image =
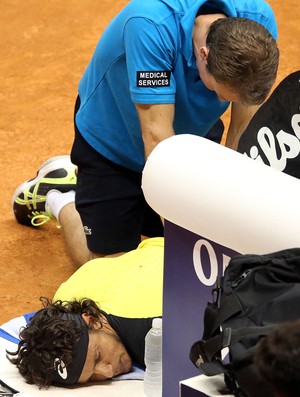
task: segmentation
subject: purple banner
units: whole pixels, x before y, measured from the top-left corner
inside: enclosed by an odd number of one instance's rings
[[[211,301],[212,288],[215,283],[217,275],[223,274],[225,268],[228,264],[230,259],[238,253],[186,230],[165,220],[165,252],[164,275],[163,322],[163,397],[179,397],[179,381],[201,374],[189,359],[190,348],[195,341],[202,338],[203,330],[203,314],[208,301]]]

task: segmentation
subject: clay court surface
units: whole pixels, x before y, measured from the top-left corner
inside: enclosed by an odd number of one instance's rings
[[[16,223],[11,208],[11,197],[16,187],[25,180],[34,176],[39,165],[50,157],[69,153],[73,137],[72,113],[79,80],[90,58],[101,33],[111,19],[128,1],[122,0],[46,0],[1,0],[0,25],[0,96],[1,100],[0,117],[1,210],[0,223],[1,227],[0,264],[1,273],[0,284],[0,324],[16,316],[40,308],[39,296],[52,297],[59,284],[70,276],[75,270],[65,251],[61,233],[52,222],[38,229],[22,226]],[[300,68],[300,50],[299,46],[300,32],[300,8],[297,0],[269,0],[277,17],[279,29],[279,43],[281,58],[277,83],[287,75]]]

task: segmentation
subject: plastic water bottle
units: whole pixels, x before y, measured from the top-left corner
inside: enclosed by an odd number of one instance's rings
[[[147,334],[145,338],[145,360],[146,370],[144,380],[144,392],[147,397],[162,397],[162,318],[154,318],[152,322],[152,327]]]

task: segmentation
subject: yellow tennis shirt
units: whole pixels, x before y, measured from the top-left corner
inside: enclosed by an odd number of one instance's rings
[[[69,301],[87,298],[94,300],[100,308],[108,314],[112,314],[116,316],[131,318],[142,318],[162,316],[163,265],[164,239],[160,237],[147,239],[140,243],[137,249],[120,256],[112,258],[100,258],[91,260],[78,269],[69,279],[60,286],[54,296],[53,300],[65,300]]]

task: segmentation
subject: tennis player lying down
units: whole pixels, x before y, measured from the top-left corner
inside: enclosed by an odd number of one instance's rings
[[[100,258],[89,261],[75,272],[69,279],[60,286],[52,300],[41,298],[44,307],[35,313],[27,325],[20,333],[20,341],[16,352],[7,352],[7,357],[18,369],[27,382],[43,387],[52,385],[70,385],[92,381],[101,381],[131,371],[133,365],[144,368],[144,345],[145,335],[151,327],[153,317],[162,317],[163,252],[163,238],[152,238],[142,242],[137,249],[120,256],[111,258]]]

